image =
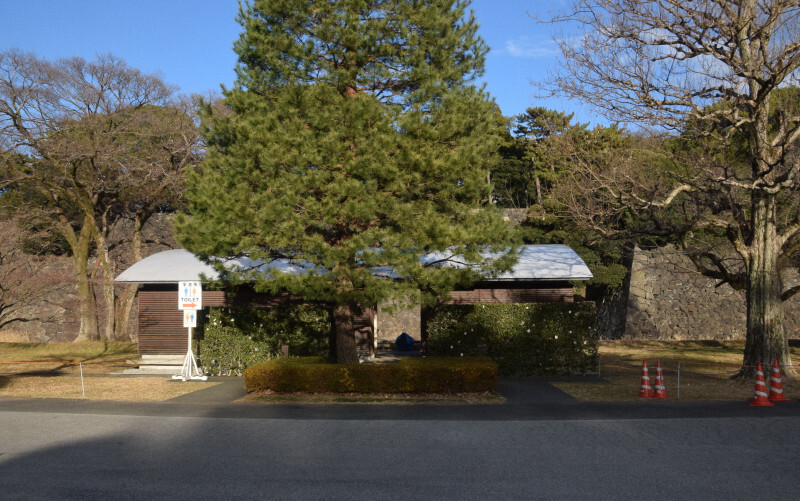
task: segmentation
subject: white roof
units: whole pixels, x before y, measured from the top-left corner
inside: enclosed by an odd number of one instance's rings
[[[568,246],[555,244],[546,245],[527,245],[521,246],[518,255],[518,259],[512,270],[496,277],[500,280],[536,279],[543,280],[587,280],[593,277],[588,267],[576,252]]]
[[[500,275],[494,280],[586,280],[593,277],[584,261],[569,247],[562,245],[526,245],[520,247],[517,262],[511,271]],[[207,280],[215,280],[219,278],[217,270],[202,261],[185,249],[175,249],[161,252],[150,256],[136,263],[115,278],[117,282],[141,283],[176,283],[180,281],[201,280],[201,274]],[[228,260],[226,265],[232,268],[245,269],[261,268],[262,272],[271,268],[286,273],[303,273],[309,270],[309,266],[305,267],[278,260],[266,265],[261,265],[246,258]],[[423,257],[422,262],[430,262],[442,260],[445,256],[439,252]],[[445,265],[459,267],[468,265],[452,257]],[[395,275],[387,270],[375,269],[376,274]]]
[[[201,275],[205,276],[207,280],[216,280],[219,276],[217,270],[202,261],[190,252],[184,249],[175,249],[157,253],[139,261],[120,274],[114,281],[120,282],[141,283],[176,283],[182,281],[194,281],[201,280]]]
[[[501,274],[489,280],[511,281],[532,280],[587,280],[593,277],[588,267],[576,252],[568,246],[557,244],[541,244],[537,245],[523,245],[518,248],[517,261],[510,271]],[[453,256],[439,252],[425,255],[421,261],[430,263],[440,261],[442,266],[447,266],[459,268],[472,265],[459,256]],[[485,258],[500,257],[500,254],[484,253]]]

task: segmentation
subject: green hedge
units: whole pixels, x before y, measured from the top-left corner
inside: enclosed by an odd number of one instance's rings
[[[428,349],[433,355],[449,356],[488,355],[499,364],[500,374],[522,376],[583,373],[597,370],[597,337],[594,328],[596,316],[594,302],[573,303],[492,304],[478,305],[444,305],[439,307],[428,324]]]
[[[444,357],[406,358],[397,363],[387,364],[327,364],[319,357],[299,357],[286,359],[276,359],[260,363],[246,369],[244,373],[245,388],[249,391],[257,391],[327,393],[450,393],[495,391],[497,386],[498,365],[487,357],[466,357],[462,358]]]
[[[328,312],[323,306],[309,305],[292,305],[283,307],[238,309],[220,308],[209,308],[198,334],[198,344],[199,363],[207,373],[219,375],[241,375],[246,367],[281,356],[281,345],[288,344],[291,355],[308,356],[325,356],[328,352],[328,342],[331,325]]]

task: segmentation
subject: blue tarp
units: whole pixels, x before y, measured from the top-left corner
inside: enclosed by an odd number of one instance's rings
[[[408,351],[412,350],[415,340],[411,336],[404,332],[399,336],[397,337],[395,343],[398,351]]]

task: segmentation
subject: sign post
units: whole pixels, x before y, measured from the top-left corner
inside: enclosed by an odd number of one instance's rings
[[[179,310],[183,311],[184,327],[188,327],[188,351],[180,374],[173,376],[173,379],[180,379],[184,382],[188,380],[207,380],[207,376],[202,373],[198,367],[192,348],[192,328],[196,327],[197,323],[197,316],[202,306],[202,285],[200,281],[184,281],[179,282],[178,293],[178,306]]]

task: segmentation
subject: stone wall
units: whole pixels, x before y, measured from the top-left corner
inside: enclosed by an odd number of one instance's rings
[[[642,339],[664,339],[687,340],[701,339],[720,340],[744,339],[746,327],[746,304],[743,292],[734,290],[727,284],[717,286],[717,281],[703,276],[696,271],[688,257],[673,247],[643,250],[637,247],[631,267],[629,292],[626,307],[626,324],[623,334],[607,336]],[[790,338],[800,337],[800,321],[798,317],[800,298],[796,297],[784,304],[784,321],[787,333]]]
[[[46,260],[46,265],[31,277],[31,281],[45,283],[50,292],[29,306],[20,310],[17,316],[27,320],[12,323],[0,329],[0,342],[62,342],[72,341],[77,337],[79,328],[79,304],[74,277],[72,275],[72,261],[70,257],[62,256],[48,256]],[[143,230],[144,240],[143,253],[145,257],[164,250],[177,247],[171,222],[171,216],[167,214],[156,214],[148,221]],[[115,263],[117,274],[129,267],[134,261],[130,246],[122,240],[130,234],[132,227],[132,221],[124,220],[115,229],[111,236],[111,242],[117,244],[112,254]],[[95,282],[95,296],[97,300],[97,320],[102,332],[104,316],[104,303],[100,284]],[[129,325],[129,332],[134,342],[136,340],[137,308],[135,303]],[[93,258],[89,264],[89,269],[97,269],[98,265]],[[60,277],[58,281],[44,275]],[[119,285],[118,292],[123,288]]]
[[[383,340],[393,342],[401,333],[405,332],[416,340],[420,340],[420,315],[421,309],[419,305],[411,307],[410,309],[401,307],[391,303],[379,305],[377,313],[377,323],[378,327],[376,335],[378,342]]]
[[[28,305],[15,310],[12,317],[23,320],[9,323],[0,330],[0,342],[24,342],[73,341],[78,331],[79,323],[76,313],[79,306],[77,294],[72,277],[71,259],[67,257],[50,256],[40,268],[38,265],[29,279],[29,287],[26,292],[33,298]],[[7,295],[2,300],[14,303]],[[29,302],[23,299],[24,304]]]

